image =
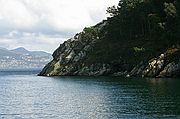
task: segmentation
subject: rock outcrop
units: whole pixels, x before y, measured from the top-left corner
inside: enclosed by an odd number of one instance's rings
[[[154,58],[148,61],[148,63],[141,63],[135,67],[133,69],[129,74],[130,76],[134,76],[151,77],[175,77],[180,76],[180,48],[178,45],[177,47],[171,48],[170,48],[165,52],[158,57],[156,58]]]
[[[98,76],[102,75],[121,76],[132,77],[136,76],[141,77],[173,77],[180,76],[180,48],[178,47],[170,48],[165,52],[156,58],[154,58],[146,62],[141,61],[141,63],[134,67],[130,66],[128,67],[126,63],[121,60],[120,59],[118,63],[111,61],[113,62],[107,64],[103,63],[89,64],[88,66],[85,62],[90,52],[93,52],[93,49],[97,41],[100,40],[97,34],[92,35],[88,36],[83,36],[87,33],[87,29],[84,31],[60,45],[60,46],[53,54],[53,60],[45,66],[43,70],[41,71],[39,75],[42,76],[56,76],[75,75]],[[96,32],[98,31],[94,31],[92,32]]]
[[[161,54],[158,58],[153,59],[149,61],[148,65],[143,72],[143,74],[141,75],[148,77],[172,77],[179,76],[180,74],[180,48],[178,47],[174,48],[172,48],[168,49],[165,53]]]
[[[53,54],[53,60],[45,66],[43,70],[41,71],[39,75],[51,76],[60,75],[102,75],[106,72],[108,72],[108,69],[104,68],[108,65],[102,64],[93,64],[89,66],[85,66],[84,62],[88,56],[89,53],[93,51],[94,46],[97,41],[98,43],[99,38],[98,33],[99,28],[104,27],[102,26],[106,23],[103,23],[98,26],[99,27],[95,27],[85,28],[82,33],[77,34],[72,38],[66,41],[62,44],[59,47]]]
[[[98,44],[109,45],[104,43],[103,38],[106,34],[103,30],[103,36],[102,33],[102,29],[106,26],[107,22],[103,20],[103,22],[93,27],[85,28],[81,33],[77,34],[72,38],[66,41],[57,48],[53,54],[53,60],[45,66],[39,74],[41,76],[68,76],[76,75],[97,76],[103,75],[120,76],[131,77],[135,76],[142,77],[172,77],[179,76],[180,72],[180,48],[177,44],[171,48],[168,49],[163,53],[159,56],[155,58],[146,59],[138,58],[144,55],[145,49],[143,48],[135,52],[132,47],[129,51],[123,50],[126,52],[118,52],[112,58],[107,55],[101,59],[108,57],[109,61],[107,62],[99,60],[94,62],[89,62],[89,57],[92,57],[92,53],[97,53],[103,56],[105,56],[101,54],[107,52],[101,52],[107,50],[98,49],[101,51],[97,51]],[[132,59],[128,59],[126,55],[126,58],[123,57],[124,54],[132,55],[130,58]],[[138,60],[139,64],[134,64],[133,57]],[[124,46],[129,47],[129,44],[124,44],[118,41],[120,45]],[[115,41],[110,41],[106,40],[115,46],[118,46],[112,42]],[[136,56],[137,53],[144,53],[140,56]],[[116,51],[121,50],[120,47],[118,47]],[[114,51],[109,53],[114,53],[115,49]],[[118,58],[115,59],[116,55]],[[96,56],[94,59],[96,60]]]

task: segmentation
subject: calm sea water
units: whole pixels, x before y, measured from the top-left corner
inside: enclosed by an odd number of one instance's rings
[[[40,77],[36,76],[37,71],[4,71],[0,73],[0,119],[122,119],[120,118],[127,119],[147,119],[160,118],[173,119],[180,118],[180,79],[156,79],[152,78],[144,79],[132,78],[124,79],[126,78],[110,77]]]

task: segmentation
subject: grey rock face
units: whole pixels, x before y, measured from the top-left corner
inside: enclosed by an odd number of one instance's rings
[[[58,49],[57,48],[53,54],[53,59],[50,63],[46,65],[39,75],[49,76],[60,75],[94,75],[93,73],[89,73],[90,69],[83,66],[84,63],[83,62],[90,52],[92,52],[95,44],[99,39],[96,29],[97,28],[85,28],[84,31],[76,35],[72,38],[66,41],[62,44],[60,45]],[[102,71],[101,72],[102,74]]]
[[[143,72],[143,70],[144,70],[146,66],[144,62],[141,62],[140,64],[136,66],[130,71],[129,76],[141,76]]]
[[[179,76],[180,74],[180,63],[177,63],[177,64],[173,62],[169,63],[163,70],[164,71],[161,71],[158,77],[166,77]]]
[[[133,76],[150,77],[175,77],[180,76],[180,48],[178,47],[174,47],[169,49],[164,53],[159,56],[160,57],[154,58],[148,61],[148,63],[145,62],[145,63],[142,62],[138,65],[133,68],[127,75],[129,76]]]
[[[143,70],[142,75],[146,77],[170,77],[179,76],[180,74],[180,49],[178,48],[170,48],[172,49],[168,49],[164,54],[162,54],[157,58],[153,59],[149,61],[148,66]]]

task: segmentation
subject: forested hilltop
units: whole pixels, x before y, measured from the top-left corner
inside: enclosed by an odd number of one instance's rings
[[[176,0],[121,0],[117,6],[108,7],[107,11],[111,17],[94,26],[89,28],[85,28],[82,32],[77,34],[72,38],[64,42],[53,54],[53,60],[48,64],[44,68],[39,75],[53,76],[56,75],[102,75],[125,76],[136,76],[159,77],[166,77],[179,76],[180,72],[180,1]]]

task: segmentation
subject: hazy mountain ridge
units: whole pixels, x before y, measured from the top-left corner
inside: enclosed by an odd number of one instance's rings
[[[22,47],[18,47],[20,48],[17,48],[9,51],[13,52],[17,54],[26,55],[37,56],[41,57],[42,56],[48,56],[52,54],[42,51],[29,51],[26,49]]]
[[[39,69],[43,67],[47,62],[51,60],[51,54],[49,53],[47,53],[43,51],[29,51],[22,47],[18,48],[12,50],[9,50],[4,48],[0,48],[0,69],[30,69],[28,68],[35,69]]]
[[[4,48],[0,48],[0,57],[7,56],[14,56],[18,55],[18,54],[9,50]]]

